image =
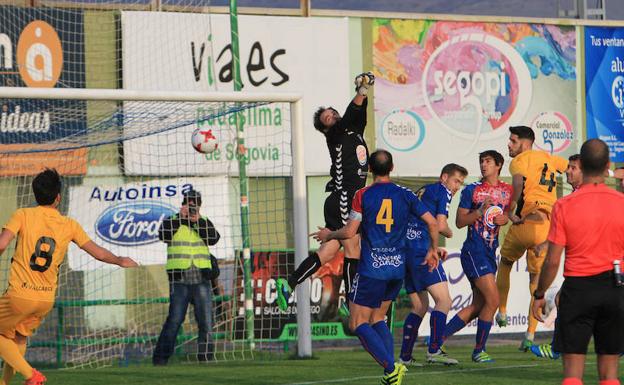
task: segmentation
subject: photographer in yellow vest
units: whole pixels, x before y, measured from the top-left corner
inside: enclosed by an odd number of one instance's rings
[[[214,354],[211,336],[212,328],[212,282],[218,275],[218,267],[215,259],[210,252],[210,246],[215,245],[221,236],[209,219],[200,215],[201,195],[198,191],[189,190],[183,193],[183,202],[179,212],[163,220],[159,230],[159,239],[167,244],[167,257],[166,270],[168,275],[170,292],[170,301],[168,315],[161,332],[153,354],[153,365],[166,365],[174,350],[179,329],[185,318],[189,303],[193,304],[195,318],[199,328],[197,361],[208,361],[213,359]]]

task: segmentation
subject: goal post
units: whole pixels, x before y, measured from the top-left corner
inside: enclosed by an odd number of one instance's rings
[[[114,143],[123,144],[123,156],[128,156],[132,148],[125,145],[144,138],[177,130],[202,121],[219,119],[234,114],[240,119],[251,121],[252,113],[245,115],[249,109],[279,103],[288,104],[290,127],[288,142],[292,165],[282,165],[281,174],[291,178],[292,221],[294,245],[295,266],[308,256],[308,236],[307,189],[304,162],[303,115],[302,96],[296,93],[148,91],[143,90],[52,88],[0,87],[0,105],[9,100],[27,100],[32,101],[55,100],[77,100],[87,102],[109,102],[109,108],[93,108],[104,112],[89,116],[87,126],[83,132],[50,140],[30,147],[26,145],[8,146],[0,152],[0,156],[9,159],[14,156],[32,153],[57,154],[63,151],[75,149],[97,148]],[[311,357],[310,287],[307,282],[297,288],[297,354],[301,357]],[[249,351],[253,352],[255,346],[254,333],[248,329],[254,325],[254,299],[246,289],[240,293],[245,312],[246,326],[245,338]],[[184,168],[184,157],[180,154],[175,155],[174,167],[145,163],[140,166],[150,170],[146,175],[157,175],[153,171],[161,172],[163,177],[175,178],[179,176],[175,168]],[[153,188],[145,184],[153,177],[141,177],[142,171],[130,171],[124,164],[121,180],[142,184],[144,190]],[[122,344],[131,341],[143,341],[140,337],[114,336],[107,333],[105,339],[110,342],[114,340]],[[17,130],[25,130],[29,117],[14,115],[14,123],[18,126]],[[247,264],[252,256],[233,241],[232,248],[237,248]],[[90,305],[110,306],[126,302],[89,301]],[[242,269],[246,286],[251,287],[252,278],[247,269]],[[60,361],[60,346],[66,347],[66,343],[59,340],[57,332],[57,342],[51,345],[57,346],[57,361]],[[247,136],[247,132],[234,129],[234,141],[242,135]],[[126,127],[132,127],[139,122],[141,129],[124,131]],[[234,220],[230,226],[243,226],[245,221]],[[238,205],[249,204],[246,197],[241,196]],[[64,327],[60,318],[54,328],[58,331]],[[210,107],[202,109],[204,116],[199,116],[199,106],[205,104]],[[173,143],[158,143],[164,148],[173,147]],[[83,337],[77,345],[95,339]],[[235,326],[223,326],[233,334]],[[18,185],[24,195],[28,186]],[[162,303],[157,298],[145,303]],[[131,333],[138,335],[142,331],[135,328]],[[128,304],[138,304],[137,300],[127,300]],[[225,170],[215,169],[215,174],[221,174]],[[110,286],[115,286],[112,278],[108,277]],[[62,301],[67,307],[75,302]],[[5,175],[21,175],[17,171]],[[99,357],[103,352],[90,353]],[[227,320],[230,325],[236,324],[233,320]],[[5,115],[3,124],[10,120]],[[192,170],[186,175],[195,175]],[[60,114],[64,112],[60,110],[53,113]],[[124,346],[123,351],[127,353],[128,349]],[[252,253],[255,245],[251,243]],[[163,149],[163,153],[172,154]]]

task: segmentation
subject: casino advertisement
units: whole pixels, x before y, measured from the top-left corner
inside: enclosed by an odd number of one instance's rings
[[[590,27],[585,27],[585,79],[587,138],[598,138],[606,142],[610,150],[610,161],[615,162],[624,162],[624,28]]]
[[[419,20],[377,19],[373,21],[372,35],[373,65],[377,79],[375,85],[375,112],[377,145],[392,152],[395,159],[395,174],[399,176],[438,176],[443,165],[453,162],[466,166],[471,174],[479,174],[478,153],[492,148],[507,155],[508,127],[514,125],[530,125],[536,133],[535,148],[566,157],[577,152],[581,131],[577,119],[576,31],[574,27],[517,23],[489,23]],[[503,175],[508,175],[508,167],[503,167]]]
[[[252,252],[252,276],[254,321],[255,337],[263,339],[279,339],[295,340],[297,336],[296,324],[297,304],[301,299],[294,295],[290,298],[287,309],[283,312],[278,308],[277,301],[276,280],[280,277],[287,278],[290,272],[294,271],[294,252],[264,251]],[[316,336],[324,339],[345,338],[348,324],[343,324],[338,314],[339,307],[345,300],[345,288],[342,278],[343,252],[339,251],[334,258],[320,268],[310,279],[310,308],[313,340]],[[234,329],[241,332],[239,338],[243,338],[245,309],[244,298],[241,294],[238,301],[236,322],[241,324]],[[242,294],[244,289],[243,272],[240,265],[237,270],[237,281]]]

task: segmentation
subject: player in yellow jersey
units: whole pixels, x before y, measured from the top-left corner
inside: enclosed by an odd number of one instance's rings
[[[510,286],[510,274],[513,264],[527,252],[527,262],[530,279],[529,283],[531,302],[528,312],[528,326],[526,335],[519,349],[526,352],[533,343],[537,322],[530,311],[533,300],[532,292],[536,289],[540,272],[545,258],[545,252],[537,254],[533,248],[546,240],[550,225],[550,215],[554,204],[557,199],[556,190],[556,176],[566,171],[568,163],[566,159],[546,152],[532,149],[535,138],[533,130],[526,126],[514,126],[510,129],[510,136],[508,146],[509,154],[513,159],[510,165],[514,190],[509,215],[512,224],[505,237],[501,250],[501,259],[496,280],[500,299],[499,312],[495,318],[499,326],[507,326],[506,304]]]
[[[57,170],[47,169],[33,178],[32,187],[38,206],[16,210],[4,227],[0,235],[0,255],[6,250],[13,238],[18,237],[11,265],[8,288],[0,300],[0,356],[4,362],[4,366],[1,384],[8,384],[16,371],[23,375],[26,380],[24,385],[41,385],[46,381],[45,377],[38,371],[30,366],[24,358],[26,347],[26,339],[40,324],[54,304],[59,268],[64,259],[69,243],[73,242],[97,260],[123,267],[134,267],[139,265],[129,257],[118,257],[106,249],[95,244],[76,221],[60,214],[57,208],[60,202],[62,182]]]

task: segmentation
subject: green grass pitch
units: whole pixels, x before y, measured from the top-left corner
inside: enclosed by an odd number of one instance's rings
[[[51,369],[44,370],[49,385],[57,384],[70,385],[102,385],[125,384],[165,385],[226,384],[254,385],[265,384],[277,385],[298,384],[302,385],[331,384],[378,384],[382,370],[362,348],[345,350],[319,351],[314,353],[314,358],[306,360],[290,359],[286,356],[282,359],[261,359],[244,361],[201,364],[180,363],[162,367],[153,367],[148,364],[96,369],[58,370]],[[447,384],[469,385],[556,384],[560,383],[562,376],[561,360],[554,361],[536,358],[530,353],[519,352],[515,346],[493,346],[487,350],[496,361],[492,364],[475,364],[470,361],[471,348],[467,346],[451,346],[448,353],[461,361],[457,366],[426,365],[421,368],[410,368],[403,384],[426,384],[430,385]],[[589,354],[586,367],[585,384],[598,384],[595,355]],[[424,347],[417,347],[415,357],[424,357]],[[16,377],[12,382],[19,383]]]

